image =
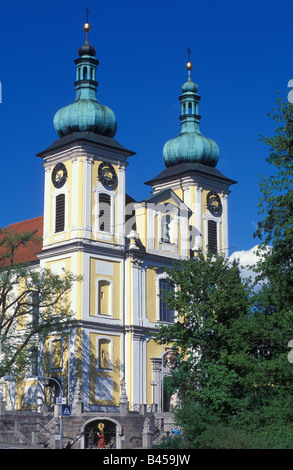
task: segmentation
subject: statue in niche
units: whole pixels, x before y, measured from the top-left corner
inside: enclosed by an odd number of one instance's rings
[[[162,242],[166,243],[170,243],[170,224],[171,220],[170,215],[166,215],[164,218],[163,222],[162,233]]]

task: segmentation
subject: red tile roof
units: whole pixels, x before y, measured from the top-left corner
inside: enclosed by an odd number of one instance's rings
[[[4,228],[9,231],[18,233],[27,232],[31,232],[35,233],[37,237],[42,239],[43,235],[43,216],[41,216],[10,225]],[[30,262],[38,260],[36,253],[40,252],[42,248],[42,240],[35,242],[30,242],[25,245],[20,245],[14,255],[13,262],[16,263]]]

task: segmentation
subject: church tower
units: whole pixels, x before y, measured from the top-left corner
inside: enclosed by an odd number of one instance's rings
[[[43,371],[64,382],[65,392],[71,401],[77,381],[81,382],[85,406],[107,410],[119,404],[120,379],[124,372],[123,348],[124,296],[124,258],[125,236],[124,231],[126,198],[125,185],[125,172],[128,157],[135,155],[114,139],[117,127],[114,111],[97,100],[97,87],[96,74],[99,63],[95,49],[89,42],[90,25],[86,22],[84,29],[86,36],[85,42],[78,50],[79,57],[75,60],[76,74],[75,88],[76,96],[72,103],[58,110],[54,117],[54,127],[60,137],[45,150],[38,154],[44,161],[43,165],[45,170],[43,249],[39,256],[41,266],[60,274],[66,270],[83,277],[83,281],[76,284],[71,293],[71,306],[79,326],[70,332],[69,344],[62,338],[53,337],[45,347]],[[54,354],[57,350],[63,354]]]
[[[186,66],[188,73],[188,78],[181,88],[182,93],[179,98],[181,106],[180,122],[182,130],[178,136],[166,142],[163,149],[163,159],[166,169],[155,178],[145,184],[152,186],[154,196],[167,188],[171,188],[190,210],[189,225],[185,240],[189,240],[189,257],[197,249],[207,250],[227,256],[229,255],[228,236],[228,203],[229,187],[236,182],[221,174],[216,168],[219,157],[219,148],[216,142],[202,134],[200,128],[199,102],[198,85],[191,80],[191,71],[193,67],[189,59]]]
[[[202,135],[200,125],[198,85],[191,80],[192,65],[189,59],[186,67],[188,72],[187,81],[182,85],[180,98],[181,110],[180,119],[181,131],[178,136],[166,142],[163,149],[163,161],[166,168],[156,177],[145,183],[152,187],[152,195],[143,201],[134,203],[135,213],[135,230],[132,231],[131,248],[133,258],[132,275],[126,279],[132,279],[132,286],[129,290],[132,296],[132,309],[133,327],[136,333],[132,348],[136,352],[135,356],[140,362],[139,370],[147,370],[145,379],[138,374],[127,379],[129,383],[136,383],[131,396],[149,403],[157,403],[159,410],[167,410],[171,399],[165,395],[162,385],[163,376],[170,374],[169,361],[169,352],[155,343],[152,337],[159,323],[171,323],[175,321],[175,312],[169,310],[164,300],[164,292],[171,289],[165,271],[165,265],[171,266],[176,260],[182,260],[194,257],[199,249],[228,256],[228,203],[229,187],[236,182],[224,176],[216,167],[219,156],[219,146],[211,139]],[[145,393],[138,396],[140,378],[145,384]]]

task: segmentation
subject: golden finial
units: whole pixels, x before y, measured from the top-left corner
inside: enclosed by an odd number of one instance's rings
[[[91,29],[91,27],[88,21],[88,16],[90,12],[88,6],[87,6],[85,10],[86,14],[86,23],[85,23],[83,28],[86,33],[88,33]]]
[[[192,70],[193,66],[190,60],[191,50],[190,48],[187,49],[188,55],[188,61],[186,65],[186,69],[189,71]]]

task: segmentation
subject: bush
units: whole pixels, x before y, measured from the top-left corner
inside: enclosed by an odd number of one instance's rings
[[[293,449],[293,441],[292,437],[293,425],[288,423],[283,423],[282,429],[274,430],[264,426],[254,427],[246,425],[244,420],[239,420],[235,417],[228,418],[224,420],[211,410],[195,402],[188,401],[179,407],[175,407],[174,414],[175,425],[179,427],[181,431],[181,435],[165,438],[160,444],[160,448],[195,449]]]

